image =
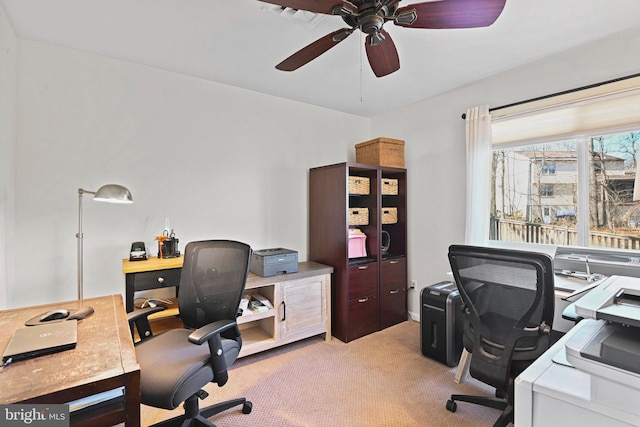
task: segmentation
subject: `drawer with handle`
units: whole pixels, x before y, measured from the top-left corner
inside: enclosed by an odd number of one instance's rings
[[[377,295],[378,265],[375,261],[371,263],[355,265],[349,267],[349,300],[365,297]]]
[[[167,269],[154,271],[133,273],[128,273],[133,275],[133,280],[134,290],[137,291],[153,289],[164,287],[180,286],[179,285],[181,273],[181,268],[177,268],[173,269]]]

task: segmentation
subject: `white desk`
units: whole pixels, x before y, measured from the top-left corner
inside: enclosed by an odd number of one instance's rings
[[[583,320],[545,353],[515,380],[515,425],[519,427],[540,426],[570,426],[593,427],[640,426],[640,389],[577,369],[554,361],[565,361],[565,342],[581,333],[590,333],[595,321]]]

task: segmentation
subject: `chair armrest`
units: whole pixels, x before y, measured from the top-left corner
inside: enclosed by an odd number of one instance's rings
[[[215,335],[220,335],[224,331],[231,328],[236,326],[236,322],[232,320],[222,320],[211,323],[199,328],[191,333],[188,338],[191,343],[195,344],[200,345],[209,340]]]
[[[220,334],[228,329],[237,327],[236,322],[231,320],[221,320],[206,325],[196,330],[190,334],[188,338],[189,342],[199,345],[208,342],[211,358],[211,362],[214,376],[214,380],[220,388],[227,382],[228,378],[227,366],[222,346],[222,339]]]
[[[153,336],[153,334],[149,323],[148,316],[154,313],[161,311],[166,308],[161,306],[157,306],[155,307],[149,307],[141,309],[135,310],[127,315],[127,319],[129,323],[132,339],[134,338],[134,326],[138,329],[138,334],[141,340],[144,340]]]

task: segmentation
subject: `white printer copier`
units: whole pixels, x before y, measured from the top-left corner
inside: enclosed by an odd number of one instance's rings
[[[622,276],[611,276],[575,303],[575,311],[583,319],[516,379],[515,390],[515,423],[516,427],[539,426],[640,426],[640,279]]]

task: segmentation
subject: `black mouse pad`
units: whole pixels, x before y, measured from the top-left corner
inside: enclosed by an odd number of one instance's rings
[[[70,320],[81,320],[90,315],[94,312],[93,308],[89,306],[82,308],[78,310],[66,310],[70,313],[68,317],[59,319],[51,320],[44,322],[40,320],[44,314],[48,313],[48,311],[40,314],[26,321],[25,324],[27,326],[35,326],[54,323]]]

